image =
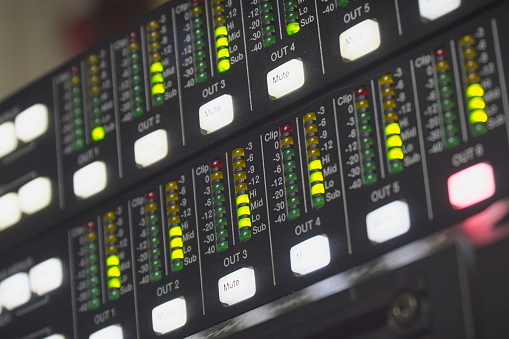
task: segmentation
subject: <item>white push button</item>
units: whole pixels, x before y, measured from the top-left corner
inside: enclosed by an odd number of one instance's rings
[[[107,184],[107,169],[105,163],[100,161],[96,161],[80,169],[74,173],[73,178],[73,182],[74,192],[77,197],[84,199],[88,198],[102,191],[106,188]]]
[[[199,110],[199,114],[200,128],[208,134],[213,132],[228,125],[233,121],[234,117],[233,101],[231,96],[225,94],[201,106]]]
[[[294,91],[303,86],[305,81],[303,62],[297,59],[293,59],[267,73],[267,83],[269,95],[277,99]]]
[[[344,59],[352,61],[357,59],[379,48],[381,42],[379,26],[378,22],[371,19],[368,19],[352,27],[340,34],[339,38],[340,48],[340,54]]]
[[[121,326],[119,325],[112,325],[107,327],[93,333],[89,336],[89,339],[123,339],[123,331]]]
[[[10,153],[16,149],[18,145],[18,140],[16,136],[14,123],[10,122],[6,122],[0,125],[0,158],[1,158]]]
[[[37,212],[48,206],[51,202],[52,198],[52,187],[50,179],[43,177],[39,177],[29,182],[21,187],[18,192],[19,206],[20,204],[21,211],[27,214],[32,214]]]
[[[15,193],[8,193],[0,197],[0,230],[4,229],[13,225],[17,223],[21,218],[21,211],[19,205],[18,195]]]
[[[168,141],[167,132],[162,129],[153,132],[142,137],[136,141],[134,145],[135,159],[136,164],[142,167],[147,167],[161,160],[167,156],[168,152]]]
[[[461,4],[461,0],[419,0],[419,7],[420,15],[425,19],[430,20],[434,20],[458,8]]]
[[[375,210],[367,214],[366,218],[367,230],[367,234],[370,241],[378,243],[381,243],[396,237],[405,233],[410,229],[410,217],[408,205],[406,202],[400,201],[394,201]]]
[[[11,276],[2,281],[0,285],[0,299],[3,306],[9,310],[11,310],[28,302],[31,297],[31,293],[28,274],[22,272]]]
[[[65,339],[65,336],[61,334],[55,334],[51,335],[47,337],[43,338],[44,339]]]
[[[26,143],[30,142],[40,136],[44,134],[48,129],[48,110],[46,106],[42,104],[35,104],[22,112],[16,116],[15,121],[15,128],[18,139]]]
[[[63,274],[62,263],[60,259],[56,258],[52,258],[47,260],[36,265],[29,270],[29,276],[31,291],[39,295],[43,295],[48,293],[56,289],[62,285],[63,279]]]
[[[219,298],[222,303],[229,306],[250,298],[256,294],[256,290],[255,274],[253,268],[242,268],[221,278],[218,282],[219,294]]]
[[[324,235],[318,235],[302,242],[292,247],[290,251],[291,270],[296,274],[300,275],[304,275],[317,270],[326,266],[330,263],[330,250],[328,237]]]
[[[152,311],[152,323],[154,332],[158,334],[164,334],[174,330],[186,324],[187,320],[187,312],[185,299],[182,297],[167,302],[156,307]]]
[[[447,183],[448,187],[449,200],[452,206],[458,209],[462,209],[476,204],[489,198],[495,194],[496,188],[493,168],[490,164],[484,163],[480,163],[460,171],[450,176]]]

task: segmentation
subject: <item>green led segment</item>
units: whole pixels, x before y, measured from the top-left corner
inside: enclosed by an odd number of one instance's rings
[[[163,104],[165,100],[164,97],[166,91],[164,83],[164,66],[161,60],[161,38],[159,30],[160,30],[159,22],[156,20],[151,20],[146,27],[146,31],[148,46],[150,67],[152,103],[155,106],[159,106]]]
[[[203,83],[208,79],[207,64],[207,52],[205,28],[203,22],[203,10],[201,5],[201,1],[191,1],[190,15],[191,19],[192,32],[194,56],[194,60],[196,79],[198,83]]]
[[[299,32],[300,30],[299,18],[298,13],[297,0],[286,0],[284,1],[285,9],[285,14],[286,30],[288,35],[291,36]]]
[[[435,69],[437,74],[438,86],[439,92],[438,90],[445,138],[445,148],[448,149],[458,146],[460,142],[457,123],[455,103],[453,99],[454,95],[447,57],[447,53],[444,47],[442,47],[434,50]]]
[[[307,149],[308,169],[309,173],[312,205],[314,209],[319,209],[323,207],[325,203],[325,187],[323,181],[322,163],[318,139],[317,117],[315,112],[308,112],[303,117],[306,141]]]
[[[223,73],[229,70],[231,66],[230,60],[228,36],[228,31],[226,23],[225,8],[222,0],[212,0],[212,10],[214,21],[214,32],[216,49],[217,57],[217,61],[218,69],[219,73]]]
[[[212,196],[214,216],[214,226],[216,234],[216,247],[218,252],[222,252],[228,249],[229,245],[228,240],[228,234],[227,215],[225,197],[225,189],[223,181],[222,162],[220,158],[210,161],[210,180]]]
[[[178,181],[171,181],[166,184],[166,202],[169,233],[170,254],[172,271],[175,273],[181,271],[184,265],[183,240],[182,234],[183,235],[180,216],[180,196],[178,190]]]
[[[289,220],[294,220],[300,216],[300,203],[298,191],[298,185],[296,171],[295,155],[292,125],[288,123],[280,127],[280,149],[282,157],[282,162],[284,170],[286,201]],[[314,167],[318,166],[315,162]]]
[[[72,130],[71,140],[72,144],[72,150],[81,150],[85,146],[84,133],[84,123],[83,125],[84,117],[83,113],[82,92],[80,71],[77,66],[73,66],[70,70],[70,78],[69,82],[70,88],[70,100],[72,120],[71,128]]]
[[[468,118],[471,127],[471,131],[474,136],[478,136],[487,133],[487,127],[488,115],[486,111],[486,104],[483,96],[484,96],[485,91],[481,83],[481,77],[479,71],[479,66],[477,62],[477,57],[476,40],[474,34],[467,34],[461,37],[460,42],[462,49],[462,54],[464,66],[463,68],[465,72],[464,77],[467,86],[465,94],[467,99],[467,106],[469,113]]]
[[[345,6],[349,5],[349,0],[337,0],[337,6],[340,8],[347,7]]]
[[[106,262],[108,289],[108,301],[116,300],[120,295],[119,290],[121,286],[120,279],[121,275],[120,264],[120,258],[118,254],[117,223],[116,225],[117,217],[115,211],[108,211],[103,217],[104,231]]]
[[[403,170],[404,166],[403,142],[399,143],[401,139],[401,129],[399,123],[399,118],[396,111],[397,105],[395,98],[395,92],[392,74],[388,73],[380,77],[379,81],[382,98],[383,113],[384,117],[386,147],[387,149],[387,157],[389,161],[390,171],[393,174],[399,173]]]
[[[144,205],[145,213],[145,222],[146,228],[149,257],[148,258],[150,281],[154,282],[158,281],[162,278],[161,257],[160,255],[161,251],[160,231],[161,225],[159,221],[159,211],[156,191],[151,191],[145,194],[145,201]]]
[[[365,86],[361,86],[354,90],[355,104],[355,111],[357,116],[357,120],[359,132],[360,148],[362,163],[361,165],[364,184],[368,186],[376,183],[378,178],[377,175],[377,170],[371,124],[371,116],[367,90]]]
[[[134,31],[129,34],[128,39],[128,45],[127,49],[128,55],[128,67],[130,79],[130,95],[132,111],[135,117],[141,117],[144,113],[144,101],[143,94],[141,93],[144,87],[143,84],[143,75],[141,72],[142,67],[141,66],[140,46],[138,40],[138,34]]]
[[[246,241],[250,239],[252,234],[251,231],[252,226],[251,219],[250,203],[245,164],[245,148],[240,147],[232,151],[232,157],[234,177],[236,197],[236,202],[239,233],[239,237],[241,241]]]
[[[87,289],[87,304],[89,309],[94,310],[98,308],[101,304],[101,300],[100,277],[98,245],[97,228],[95,222],[91,221],[85,225],[84,245],[86,277]]]
[[[263,40],[264,47],[269,47],[275,44],[276,40],[276,32],[274,22],[274,17],[272,0],[261,0],[260,4],[261,20],[261,25]]]

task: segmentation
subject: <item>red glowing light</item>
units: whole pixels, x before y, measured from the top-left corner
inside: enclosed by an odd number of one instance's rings
[[[449,200],[452,206],[457,209],[463,209],[469,207],[487,199],[494,195],[495,191],[495,182],[493,168],[492,166],[486,163],[481,163],[458,172],[450,176],[447,183],[448,186]]]

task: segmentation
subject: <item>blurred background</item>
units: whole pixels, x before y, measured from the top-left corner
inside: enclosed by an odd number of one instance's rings
[[[152,9],[169,0],[0,0],[0,100],[2,100],[58,66],[72,57],[87,49],[108,36],[126,26]]]

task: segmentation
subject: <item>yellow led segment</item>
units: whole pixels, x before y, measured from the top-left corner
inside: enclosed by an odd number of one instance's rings
[[[119,278],[110,278],[108,282],[108,288],[110,289],[119,288],[121,287],[121,283]]]
[[[114,267],[110,267],[107,271],[107,275],[109,278],[114,277],[120,277],[121,273],[119,267],[117,266],[112,266]]]
[[[311,187],[311,194],[313,195],[320,194],[324,194],[325,192],[324,184],[320,183],[318,184],[316,184]]]
[[[118,256],[119,255],[112,255],[108,257],[106,263],[108,267],[113,266],[118,266],[120,264],[120,260]]]
[[[314,160],[309,163],[309,167],[310,171],[319,170],[323,169],[322,168],[322,164],[320,160]]]
[[[181,237],[177,237],[173,239],[172,239],[170,243],[170,248],[180,247],[181,249],[183,246],[183,242]]]
[[[397,147],[389,150],[388,155],[389,160],[392,160],[397,159],[401,160],[405,157],[404,156],[402,149],[398,147]]]
[[[183,259],[184,257],[183,250],[179,249],[177,249],[171,252],[171,259],[174,260],[179,259]]]
[[[252,224],[250,219],[248,218],[244,218],[239,220],[239,229],[246,227],[252,227]]]
[[[181,227],[172,227],[169,232],[170,238],[175,237],[181,237],[183,233]]]

